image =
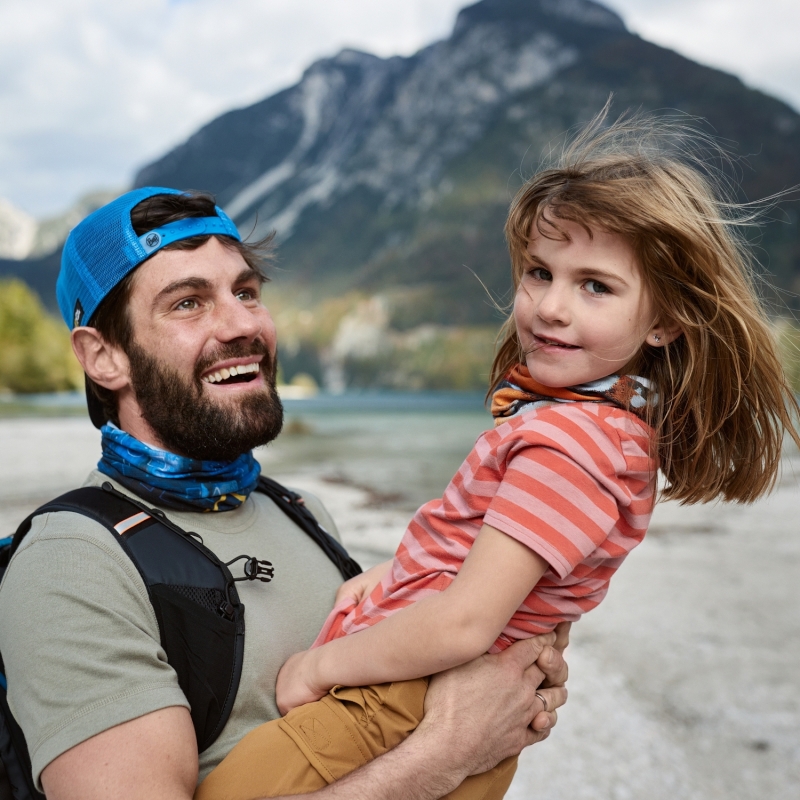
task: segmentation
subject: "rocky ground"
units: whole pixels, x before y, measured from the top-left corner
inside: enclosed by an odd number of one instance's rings
[[[616,577],[607,601],[575,627],[568,655],[571,671],[569,701],[550,740],[525,752],[508,798],[560,800],[795,800],[800,792],[800,458],[787,458],[780,486],[769,499],[747,509],[720,505],[688,508],[665,503],[657,508],[649,535]],[[97,436],[84,419],[0,420],[0,532],[11,532],[29,508],[78,483],[98,458]],[[284,472],[271,468],[273,476],[316,493],[327,503],[353,553],[366,565],[388,556],[405,526],[408,512],[384,508],[369,488],[332,480],[322,471]]]

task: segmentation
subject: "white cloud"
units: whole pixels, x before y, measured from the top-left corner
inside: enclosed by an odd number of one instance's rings
[[[312,61],[349,45],[382,55],[409,54],[432,40],[448,35],[458,9],[470,0],[113,0],[0,0],[0,196],[39,216],[60,211],[80,193],[91,188],[126,185],[137,167],[162,154],[222,111],[254,102],[295,81]],[[794,37],[800,21],[800,2],[792,0],[608,0],[638,33],[707,63],[725,67],[800,104],[800,59]]]
[[[316,0],[148,0],[29,0],[23,3],[0,3],[0,194],[36,215],[60,210],[80,192],[97,186],[124,185],[138,166],[159,155],[213,117],[229,108],[249,104],[296,80],[312,61],[349,45],[385,55],[412,52],[435,38],[447,36],[461,2],[454,0],[350,0],[340,3]]]

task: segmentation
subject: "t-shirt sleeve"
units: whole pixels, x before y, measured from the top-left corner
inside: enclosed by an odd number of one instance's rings
[[[559,578],[564,578],[592,553],[604,543],[620,519],[620,507],[630,504],[631,494],[624,477],[627,466],[617,433],[591,415],[573,407],[539,413],[535,426],[516,430],[504,445],[506,469],[498,489],[484,517],[484,522],[523,543],[547,561]]]
[[[160,645],[157,622],[143,582],[130,561],[102,527],[80,515],[63,512],[37,518],[28,537],[13,559],[0,589],[0,640],[8,684],[8,704],[26,736],[35,780],[40,787],[40,773],[49,763],[70,748],[114,726],[169,706],[189,706]]]

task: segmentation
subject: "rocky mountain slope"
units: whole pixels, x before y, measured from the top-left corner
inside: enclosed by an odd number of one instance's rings
[[[497,318],[480,282],[501,298],[509,285],[502,226],[509,201],[522,179],[534,170],[543,149],[571,127],[591,119],[613,91],[616,108],[673,109],[706,119],[712,131],[749,160],[742,174],[743,197],[758,198],[800,182],[800,116],[785,104],[745,87],[737,78],[699,65],[629,33],[618,15],[591,0],[484,0],[461,11],[451,37],[407,58],[384,59],[350,50],[311,65],[298,84],[255,105],[223,115],[136,176],[136,185],[156,184],[212,190],[243,231],[256,236],[276,228],[280,239],[280,279],[316,297],[352,290],[393,290],[402,326],[431,321],[469,325]],[[800,272],[800,235],[796,224],[769,225],[761,242],[763,259],[779,285],[790,289]]]

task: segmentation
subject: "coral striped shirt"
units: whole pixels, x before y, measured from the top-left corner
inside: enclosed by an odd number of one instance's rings
[[[598,604],[608,591],[609,581],[626,556],[644,537],[654,504],[656,462],[650,454],[651,429],[631,413],[614,405],[579,402],[548,406],[516,415],[481,436],[442,496],[420,508],[406,530],[389,572],[368,598],[356,606],[339,605],[334,609],[314,645],[363,629],[418,600],[445,589],[451,584],[484,522],[524,544],[551,565],[502,632],[491,651],[497,652],[516,640],[551,631],[559,621],[574,621]]]

